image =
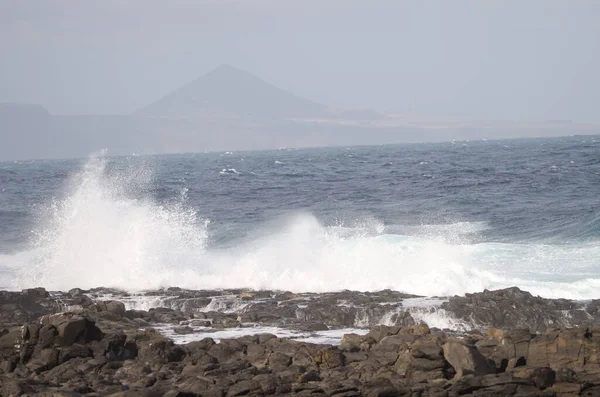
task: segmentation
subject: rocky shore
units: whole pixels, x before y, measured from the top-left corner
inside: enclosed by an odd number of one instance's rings
[[[0,291],[0,396],[37,395],[59,396],[98,395],[137,396],[255,396],[272,395],[333,396],[600,396],[600,301],[581,302],[538,298],[516,288],[470,294],[463,297],[422,298],[388,290],[371,293],[348,291],[319,294],[240,290],[192,291],[173,288],[134,295],[110,289],[79,290],[52,293],[40,288],[16,292]],[[323,344],[323,334],[333,339]]]

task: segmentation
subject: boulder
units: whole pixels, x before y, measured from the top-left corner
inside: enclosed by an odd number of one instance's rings
[[[108,301],[100,301],[95,304],[95,307],[98,313],[105,319],[110,319],[114,321],[121,320],[125,315],[126,311],[125,306],[122,302],[118,301],[106,300]]]
[[[568,327],[574,324],[585,325],[590,325],[598,321],[593,317],[600,314],[586,312],[586,305],[565,299],[547,299],[533,296],[530,292],[523,291],[516,287],[492,291],[486,290],[478,293],[467,294],[463,297],[456,296],[451,298],[442,305],[443,309],[449,312],[455,317],[480,328],[486,328],[491,327],[505,329],[525,328],[535,331],[544,331],[557,327]],[[588,309],[594,312],[594,304]]]
[[[243,380],[231,386],[228,390],[226,396],[231,397],[250,394],[261,389],[261,384],[254,380]]]
[[[133,336],[132,340],[138,348],[136,360],[145,365],[159,368],[163,364],[182,360],[186,353],[182,347],[176,345],[170,340],[155,332],[138,332]]]
[[[44,316],[40,320],[40,325],[45,326],[50,325],[55,327],[57,332],[57,343],[61,346],[68,346],[77,343],[88,343],[92,341],[96,341],[102,339],[102,334],[94,322],[87,318],[73,313],[61,313],[57,314]]]
[[[451,340],[443,345],[443,354],[446,361],[455,369],[457,379],[458,378],[468,375],[478,376],[495,373],[495,369],[481,353],[477,349],[475,346],[469,345],[457,340]]]

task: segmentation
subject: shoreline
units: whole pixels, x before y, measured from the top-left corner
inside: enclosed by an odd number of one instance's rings
[[[0,394],[6,396],[41,393],[45,395],[191,396],[282,395],[315,396],[458,396],[462,395],[485,396],[541,396],[600,395],[600,304],[600,300],[583,302],[535,297],[517,287],[439,299],[433,306],[406,304],[422,298],[388,290],[367,293],[351,291],[321,294],[294,294],[289,292],[240,290],[195,291],[172,288],[132,295],[109,289],[79,290],[51,293],[38,287],[18,292],[0,291]],[[472,329],[445,330],[424,324],[418,313],[445,313],[457,320],[471,320]],[[311,343],[311,336],[331,331],[340,333],[337,343]],[[174,336],[193,337],[185,343],[173,343],[164,327]],[[231,339],[231,330],[249,330],[249,334]],[[288,336],[266,333],[265,329],[288,330]],[[142,309],[139,302],[150,302],[158,307]],[[294,332],[303,332],[302,337],[294,339]],[[389,322],[384,325],[379,324],[384,316]]]

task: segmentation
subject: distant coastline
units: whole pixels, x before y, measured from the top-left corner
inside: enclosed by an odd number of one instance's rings
[[[0,161],[39,158],[65,158],[82,157],[102,149],[113,155],[142,154],[158,154],[228,150],[258,150],[284,147],[297,148],[415,143],[508,138],[532,138],[600,134],[600,124],[575,122],[566,120],[532,121],[506,120],[445,120],[411,114],[389,114],[367,109],[337,109],[301,98],[280,89],[246,72],[224,65],[131,114],[113,115],[54,115],[38,104],[0,103]]]

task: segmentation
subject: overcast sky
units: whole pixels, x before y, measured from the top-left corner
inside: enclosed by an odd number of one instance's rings
[[[600,0],[587,0],[211,0],[198,1],[112,0],[0,0],[0,102],[39,103],[54,113],[129,113],[224,63],[249,71],[294,94],[331,105],[403,112],[409,110],[414,100],[416,113],[431,117],[461,119],[565,119],[600,122]]]

